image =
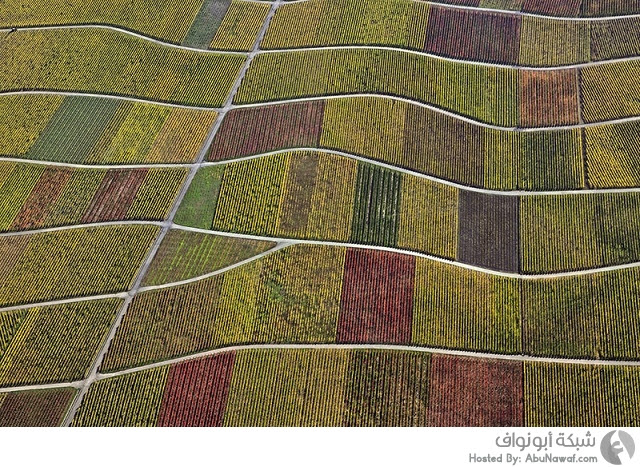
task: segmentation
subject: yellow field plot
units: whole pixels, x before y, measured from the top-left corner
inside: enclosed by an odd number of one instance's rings
[[[124,2],[120,0],[107,0],[96,2],[89,2],[78,0],[25,2],[20,0],[7,0],[0,3],[0,26],[27,26],[81,24],[106,24],[119,26],[171,42],[181,42],[201,7],[203,0],[184,0],[177,2],[170,0],[132,0]]]
[[[254,350],[237,353],[224,420],[224,426],[341,426],[345,402],[343,394],[346,383],[346,372],[349,362],[350,351],[294,349],[296,350]]]
[[[456,188],[413,176],[404,175],[401,186],[400,211],[397,246],[406,249],[425,252],[438,256],[452,259],[456,258],[458,229],[458,192]]]
[[[229,7],[210,45],[209,49],[224,50],[251,51],[259,32],[270,9],[270,3],[263,3],[234,0]]]
[[[36,141],[63,100],[63,96],[28,95],[0,96],[0,155],[11,156],[17,156],[25,154]]]
[[[307,229],[307,236],[312,239],[322,239],[338,241],[347,241],[351,235],[353,204],[355,193],[358,162],[354,160],[334,157],[319,157],[318,172],[311,201],[311,210],[309,214]]]
[[[100,29],[49,29],[45,30],[19,30],[8,37],[3,43],[3,54],[0,58],[0,90],[28,89],[74,91],[122,95],[148,99],[211,107],[222,105],[245,59],[243,54],[217,54],[171,48],[134,37],[124,33]],[[166,76],[177,84],[173,89],[152,86],[159,76]]]
[[[584,63],[590,61],[590,24],[584,21],[558,20],[547,18],[524,16],[521,28],[520,53],[520,63],[524,65],[541,66],[547,66]]]
[[[405,117],[409,104],[388,99],[372,97],[346,99],[329,99],[326,103],[320,143],[321,147],[336,149],[401,166],[405,166],[403,129],[405,122]]]
[[[416,276],[414,300],[412,342],[417,345],[505,353],[519,353],[521,348],[521,339],[518,283],[516,279],[495,276],[425,259],[418,258],[416,262]]]
[[[217,116],[216,112],[185,109],[173,109],[165,121],[150,150],[145,159],[147,163],[163,162],[168,163],[191,162],[195,160],[206,139]]]
[[[112,121],[116,123],[115,133],[111,135],[109,129],[105,130],[106,142],[102,137],[87,159],[86,163],[125,164],[140,160],[147,154],[155,138],[170,112],[169,108],[156,106],[149,104],[136,103],[125,106],[123,118],[118,118],[118,110]]]
[[[131,284],[139,268],[159,229],[153,226],[127,225],[65,230],[30,235],[28,243],[11,269],[0,277],[0,306],[8,306],[20,303],[31,303],[72,297],[125,291]],[[4,243],[7,239],[0,239],[0,243]]]

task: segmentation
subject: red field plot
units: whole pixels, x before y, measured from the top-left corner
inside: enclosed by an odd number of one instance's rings
[[[415,267],[415,257],[386,252],[355,249],[349,249],[346,254],[344,280],[341,301],[341,311],[338,323],[337,342],[358,343],[408,343],[411,339],[413,298]]]
[[[206,426],[213,427],[222,425],[236,353],[230,352],[204,359],[189,361],[172,366],[169,373],[158,422],[158,426]]]
[[[324,101],[313,101],[254,108],[246,108],[234,110],[226,116],[218,133],[210,149],[208,159],[212,161],[239,157],[282,149],[301,147],[317,147],[320,137],[325,106]]]
[[[431,361],[429,417],[431,426],[523,426],[523,365],[519,362],[477,359],[443,355],[433,355]]]
[[[457,58],[490,62],[514,64],[518,62],[521,21],[522,17],[482,11],[461,10],[433,6],[430,10],[426,34],[424,50],[431,53]]]
[[[106,174],[89,207],[83,216],[81,222],[101,222],[117,220],[124,218],[138,191],[149,169],[136,169],[134,170],[111,170]]]
[[[520,73],[519,99],[520,105],[520,124],[524,127],[535,127],[569,125],[579,123],[579,101],[577,71],[573,70],[533,71],[528,70]]]
[[[523,11],[526,12],[536,13],[553,16],[568,16],[575,17],[580,16],[582,0],[525,0],[523,6]]]
[[[20,426],[31,427],[59,426],[70,403],[75,393],[74,389],[66,388],[41,391],[12,392],[6,395],[0,402],[0,427],[16,427]]]
[[[9,230],[23,230],[33,228],[37,228],[41,226],[48,210],[57,200],[73,173],[71,170],[54,168],[49,167],[45,170],[10,226]]]

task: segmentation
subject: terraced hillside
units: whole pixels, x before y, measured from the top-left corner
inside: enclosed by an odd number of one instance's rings
[[[0,426],[636,426],[640,424],[640,74],[640,2],[625,0],[327,0],[281,1],[223,0],[39,1],[8,0],[0,5],[0,292]]]

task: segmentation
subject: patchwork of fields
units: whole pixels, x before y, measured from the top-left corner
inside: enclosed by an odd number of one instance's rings
[[[638,426],[640,419],[640,63],[640,2],[625,0],[320,0],[288,1],[221,0],[41,1],[7,0],[0,10],[0,426]]]

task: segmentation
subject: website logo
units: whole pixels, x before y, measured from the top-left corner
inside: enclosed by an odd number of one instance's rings
[[[631,435],[621,430],[615,430],[606,434],[602,440],[600,446],[602,457],[608,462],[613,465],[622,465],[624,461],[629,460],[633,457],[635,450],[635,443]]]

